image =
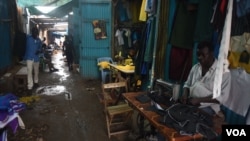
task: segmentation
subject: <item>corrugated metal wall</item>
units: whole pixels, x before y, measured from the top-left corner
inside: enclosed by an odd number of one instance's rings
[[[80,15],[79,10],[79,8],[73,8],[74,17],[73,22],[73,28],[74,26],[73,35],[73,41],[75,49],[75,63],[78,64],[79,64],[80,52],[79,48],[80,46],[80,28],[79,24],[80,26],[79,18],[80,20],[79,13]]]
[[[80,38],[81,42],[80,49],[80,74],[81,74],[83,78],[92,79],[96,79],[100,77],[100,72],[98,71],[97,62],[97,58],[107,56],[111,56],[111,37],[112,39],[111,30],[111,13],[112,9],[110,0],[82,0],[79,4],[81,23],[80,27],[81,29]],[[99,40],[96,40],[94,36],[94,32],[92,22],[95,20],[104,20],[106,24],[107,38]]]
[[[1,31],[0,38],[1,43],[0,46],[0,70],[2,70],[10,66],[12,61],[11,60],[11,50],[10,43],[11,45],[10,39],[11,39],[10,35],[11,31],[11,22],[12,20],[9,12],[9,8],[8,6],[9,0],[0,0],[0,33]]]
[[[68,15],[68,35],[73,35],[74,31],[74,22],[73,24],[74,15]]]

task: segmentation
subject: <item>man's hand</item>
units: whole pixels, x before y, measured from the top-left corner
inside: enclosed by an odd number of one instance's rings
[[[195,106],[199,106],[200,104],[200,99],[198,98],[191,98],[188,100],[188,104],[194,105]]]
[[[183,95],[180,99],[180,102],[183,104],[187,104],[188,100],[187,96]]]
[[[183,93],[180,98],[180,102],[183,104],[187,104],[189,95],[189,89],[188,88],[184,88],[183,91]]]

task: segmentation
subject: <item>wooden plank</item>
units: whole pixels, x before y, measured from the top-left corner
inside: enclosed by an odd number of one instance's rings
[[[27,67],[24,67],[20,68],[20,70],[15,74],[18,75],[27,75]]]
[[[121,87],[126,87],[126,82],[116,82],[114,83],[109,83],[103,84],[103,88],[106,89],[114,88]]]
[[[120,104],[122,105],[118,105],[107,107],[108,110],[110,115],[113,115],[126,112],[132,112],[133,110],[129,105],[125,104]]]

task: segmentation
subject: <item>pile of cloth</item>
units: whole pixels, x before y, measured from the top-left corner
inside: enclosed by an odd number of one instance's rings
[[[1,93],[0,98],[0,141],[7,141],[7,132],[10,128],[13,133],[17,133],[16,132],[19,126],[21,129],[25,129],[25,126],[20,116],[19,117],[19,112],[25,109],[26,109],[26,104],[22,102],[20,102],[18,97],[11,93]]]

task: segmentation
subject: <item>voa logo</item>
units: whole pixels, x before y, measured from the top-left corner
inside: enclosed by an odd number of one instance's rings
[[[227,136],[247,136],[245,130],[243,129],[226,129]]]

